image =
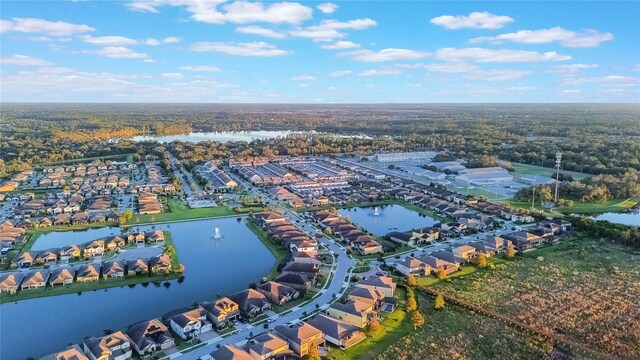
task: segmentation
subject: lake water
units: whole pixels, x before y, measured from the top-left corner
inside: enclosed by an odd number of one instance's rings
[[[349,216],[352,222],[357,225],[378,236],[383,236],[392,231],[398,231],[403,232],[413,229],[432,226],[439,221],[408,209],[400,205],[391,204],[393,205],[384,205],[377,207],[357,207],[338,210],[344,216]]]
[[[84,337],[101,335],[105,329],[121,329],[136,322],[160,316],[175,309],[190,307],[194,302],[214,299],[217,294],[227,294],[247,288],[251,282],[257,282],[269,272],[275,261],[271,253],[249,229],[235,218],[225,218],[156,225],[156,227],[171,232],[180,261],[185,265],[184,281],[172,280],[169,288],[154,285],[116,288],[34,299],[0,305],[0,331],[2,338],[0,345],[0,358],[10,360],[45,355],[64,348],[70,343],[81,342]],[[37,241],[39,249],[71,243],[79,243],[110,234],[119,230],[105,228],[79,232],[56,233],[41,236]],[[219,226],[222,238],[213,240],[214,228]],[[151,226],[139,226],[140,230],[149,231]]]
[[[609,213],[605,213],[592,217],[596,220],[605,220],[610,222],[633,226],[640,226],[640,211],[634,211],[636,212],[620,213],[615,213],[613,212]]]
[[[244,141],[249,142],[255,139],[259,139],[261,140],[287,136],[292,131],[243,131],[241,132],[194,132],[187,134],[181,134],[161,136],[135,136],[131,139],[136,142],[143,141],[158,141],[156,142],[166,143],[174,141],[192,142],[209,141],[225,142]]]

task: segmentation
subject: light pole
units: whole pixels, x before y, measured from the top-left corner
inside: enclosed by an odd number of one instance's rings
[[[561,164],[562,153],[557,151],[556,156],[556,177],[555,188],[554,201],[557,205],[558,199],[558,188],[559,172]]]

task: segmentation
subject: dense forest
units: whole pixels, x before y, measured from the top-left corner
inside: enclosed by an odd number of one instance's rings
[[[494,164],[496,157],[503,160],[552,167],[558,150],[563,152],[563,169],[593,174],[620,175],[640,170],[640,110],[637,105],[576,104],[400,105],[300,105],[150,104],[4,104],[0,116],[0,176],[37,164],[67,159],[128,153],[142,153],[158,143],[134,143],[127,139],[137,134],[173,134],[194,131],[289,130],[307,132],[282,138],[225,144],[214,142],[164,144],[166,148],[189,164],[227,155],[292,155],[341,152],[367,154],[378,151],[445,150],[454,156],[472,157],[474,166]],[[370,136],[349,138],[319,134],[315,132],[339,134],[365,134]]]

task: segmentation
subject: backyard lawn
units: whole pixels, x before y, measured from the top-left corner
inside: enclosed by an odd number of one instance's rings
[[[269,250],[273,255],[276,259],[276,261],[269,273],[265,275],[268,279],[272,279],[276,278],[279,274],[277,270],[279,264],[283,263],[289,253],[286,248],[279,243],[272,241],[264,230],[257,225],[251,219],[247,219],[246,222],[247,227],[252,231]]]
[[[384,313],[380,313],[384,319],[381,323],[384,330],[374,338],[368,333],[367,338],[346,350],[332,347],[328,355],[328,359],[337,360],[356,360],[373,359],[394,344],[400,341],[405,336],[414,330],[406,319],[407,314],[404,308],[406,299],[406,291],[404,287],[398,286],[396,290],[396,296],[398,299],[398,307],[392,314]]]

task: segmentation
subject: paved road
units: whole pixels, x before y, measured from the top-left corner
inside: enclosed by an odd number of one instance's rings
[[[276,326],[295,322],[318,309],[325,309],[332,303],[339,299],[347,289],[348,280],[351,276],[355,261],[346,253],[346,249],[336,243],[327,235],[318,240],[334,256],[334,262],[331,271],[332,277],[319,293],[320,295],[307,304],[297,307],[290,313],[280,316],[274,321],[269,324],[271,330]],[[206,355],[217,349],[217,345],[234,344],[244,342],[251,336],[266,331],[262,324],[255,327],[249,326],[228,337],[217,337],[206,342],[206,346],[185,354],[177,353],[171,355],[170,359],[197,359]],[[314,236],[319,230],[293,212],[283,208],[286,217],[310,236]],[[245,183],[248,190],[255,194],[262,194],[258,189]]]
[[[180,180],[184,193],[188,196],[192,196],[193,192],[190,187],[188,182],[183,177],[186,175],[190,182],[194,183],[196,187],[196,192],[201,192],[202,190],[189,173],[185,174],[183,172],[178,168],[176,160],[173,155],[169,154],[169,158],[171,167],[175,176]]]

